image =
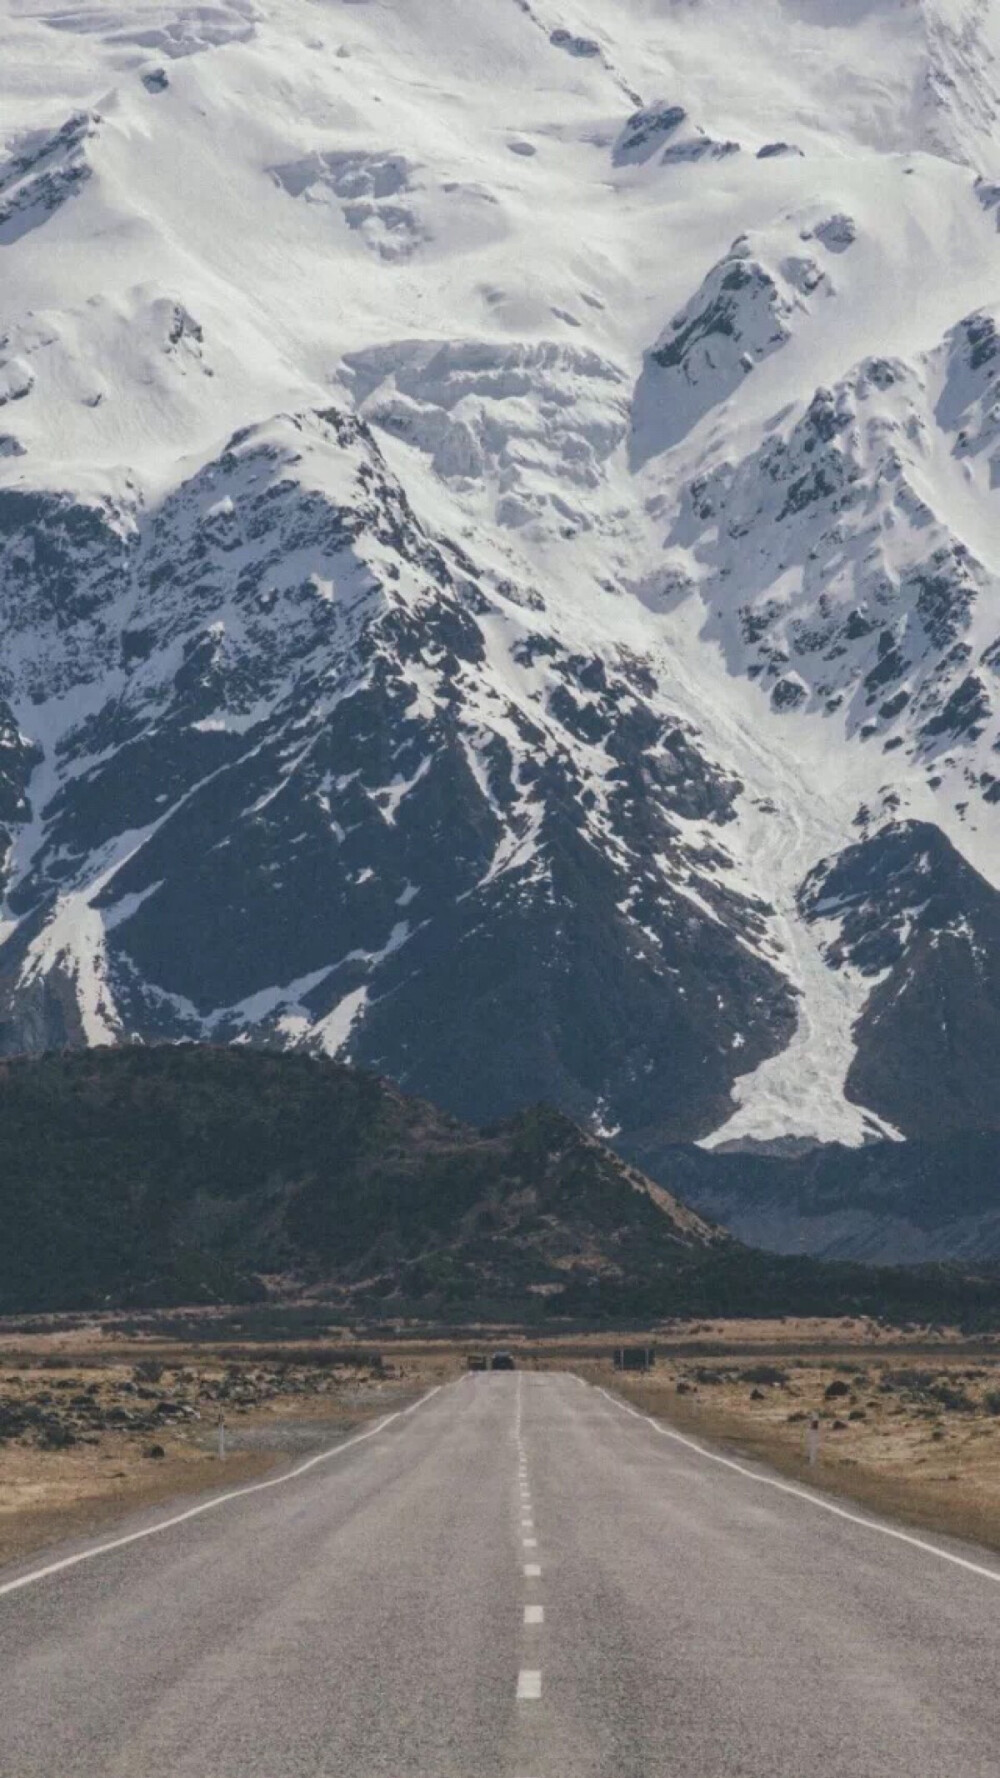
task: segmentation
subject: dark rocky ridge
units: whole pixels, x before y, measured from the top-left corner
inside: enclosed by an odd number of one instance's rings
[[[234,1036],[336,1049],[475,1120],[499,1116],[544,1096],[575,1116],[659,1129],[666,1140],[696,1137],[724,1117],[735,1073],[782,1048],[795,1025],[794,993],[766,955],[767,905],[727,886],[725,834],[741,782],[707,755],[697,731],[666,712],[647,663],[575,653],[541,631],[530,603],[516,624],[486,575],[454,544],[425,533],[364,422],[333,408],[245,431],[156,510],[8,490],[0,499],[0,584],[25,738],[7,752],[8,910],[19,922],[0,948],[0,1046],[9,1053],[118,1037]],[[89,959],[40,937],[70,897],[102,916],[89,1023],[79,986]],[[72,691],[82,710],[33,783],[32,707]],[[509,677],[490,678],[486,653],[501,630]],[[696,902],[673,879],[698,885]]]
[[[91,169],[87,157],[87,144],[96,133],[101,118],[95,113],[81,112],[71,116],[54,132],[43,130],[29,132],[14,142],[13,151],[0,166],[0,244],[7,244],[41,224],[49,214],[77,192],[90,175]]]
[[[825,949],[834,968],[850,962],[875,984],[856,1028],[857,1051],[847,1079],[847,1097],[871,1107],[908,1134],[933,1141],[946,1132],[997,1128],[1000,1123],[1000,895],[957,852],[940,830],[927,822],[895,822],[813,869],[803,886],[799,901],[806,919],[834,921],[840,933]]]

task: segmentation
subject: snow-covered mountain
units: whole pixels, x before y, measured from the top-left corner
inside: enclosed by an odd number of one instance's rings
[[[7,0],[0,32],[0,809],[6,857],[0,952],[0,1045],[7,1050],[179,1034],[302,1045],[375,1067],[463,1114],[483,1120],[544,1096],[649,1157],[661,1143],[908,1136],[997,1123],[1000,996],[1000,13],[985,0],[214,0]]]

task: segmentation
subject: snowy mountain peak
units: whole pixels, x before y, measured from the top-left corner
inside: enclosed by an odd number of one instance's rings
[[[985,0],[577,0],[310,5],[134,0],[104,8],[19,9],[1,27],[0,611],[0,811],[5,899],[0,940],[0,1041],[5,1049],[183,1034],[300,1045],[365,1062],[477,1119],[547,1096],[646,1157],[675,1140],[845,1139],[982,1123],[994,1115],[978,1052],[991,1044],[999,989],[988,962],[999,886],[1000,340],[997,329],[1000,24]]]

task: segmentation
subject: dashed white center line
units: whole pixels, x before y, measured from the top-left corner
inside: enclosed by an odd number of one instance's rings
[[[521,1392],[522,1380],[519,1374],[517,1385],[517,1407],[515,1425],[515,1437],[518,1460],[518,1484],[520,1504],[520,1525],[522,1533],[522,1547],[524,1552],[537,1550],[538,1540],[534,1534],[535,1528],[528,1476],[528,1463],[521,1425]],[[517,1673],[516,1698],[519,1702],[539,1701],[542,1694],[542,1675],[539,1669],[523,1668]],[[524,1626],[541,1626],[544,1621],[543,1605],[531,1603],[523,1606]],[[536,1561],[523,1562],[523,1576],[530,1581],[541,1580],[542,1566]]]

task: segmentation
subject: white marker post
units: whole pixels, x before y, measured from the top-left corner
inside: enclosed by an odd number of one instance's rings
[[[220,1410],[218,1417],[218,1456],[220,1460],[224,1460],[226,1454],[225,1441],[225,1424],[224,1413]]]
[[[820,1421],[818,1416],[813,1415],[810,1421],[807,1433],[807,1458],[810,1467],[814,1467],[818,1459],[820,1440]]]

